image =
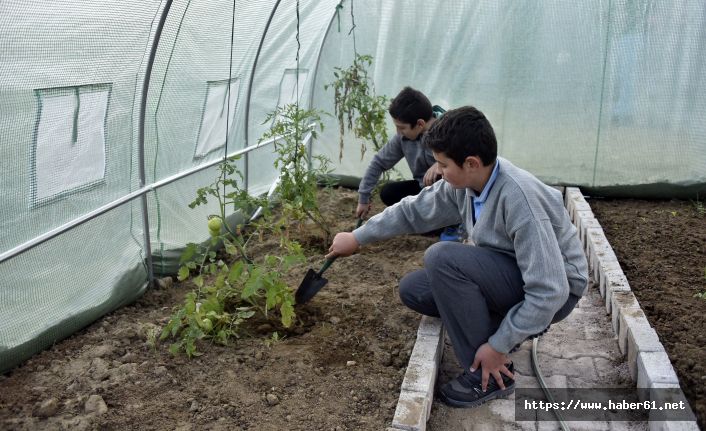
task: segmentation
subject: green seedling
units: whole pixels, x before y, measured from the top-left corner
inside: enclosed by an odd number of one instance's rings
[[[146,344],[155,355],[157,351],[157,343],[158,343],[157,339],[160,332],[158,328],[152,326],[147,328],[145,333],[146,339]]]
[[[274,331],[271,336],[271,337],[264,340],[266,347],[270,348],[279,343],[287,337],[285,336],[280,336],[278,332]]]

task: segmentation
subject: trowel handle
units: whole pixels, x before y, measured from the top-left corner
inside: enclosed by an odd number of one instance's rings
[[[338,257],[339,256],[333,256],[333,257],[326,259],[326,260],[318,273],[319,276],[321,276],[331,265]]]
[[[364,221],[362,217],[361,217],[357,219],[356,227],[355,227],[356,229],[360,227],[363,223],[363,221]]]

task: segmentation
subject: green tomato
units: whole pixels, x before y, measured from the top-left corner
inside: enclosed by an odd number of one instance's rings
[[[208,333],[212,331],[213,327],[212,321],[209,319],[205,318],[201,320],[201,325],[200,325],[203,329],[205,333]]]
[[[211,234],[215,236],[219,235],[222,227],[222,221],[220,217],[214,217],[208,220],[208,228]]]

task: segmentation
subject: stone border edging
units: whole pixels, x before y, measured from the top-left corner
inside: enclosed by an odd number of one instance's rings
[[[620,351],[627,356],[626,360],[632,379],[636,382],[637,388],[668,388],[681,390],[677,376],[655,330],[651,326],[635,297],[599,222],[594,216],[590,207],[578,187],[566,187],[564,195],[565,205],[572,221],[577,228],[588,259],[590,273],[599,289],[601,296],[605,299],[606,313],[610,315],[613,328],[618,340]],[[700,430],[694,421],[649,421],[649,430]]]
[[[443,351],[444,330],[441,319],[427,316],[422,316],[418,330],[415,344],[410,357],[402,384],[396,409],[391,425],[388,430],[424,431],[431,411],[436,380]]]

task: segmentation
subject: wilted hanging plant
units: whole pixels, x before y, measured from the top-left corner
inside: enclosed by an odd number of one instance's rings
[[[367,149],[366,142],[371,141],[376,151],[380,150],[388,140],[386,123],[386,114],[389,101],[387,97],[376,95],[372,81],[369,77],[367,70],[372,64],[373,56],[356,54],[352,65],[347,68],[335,68],[334,77],[336,78],[332,83],[325,85],[325,90],[332,86],[334,90],[334,107],[339,126],[339,162],[343,155],[345,129],[353,130],[355,136],[363,140],[361,147],[361,160]]]

